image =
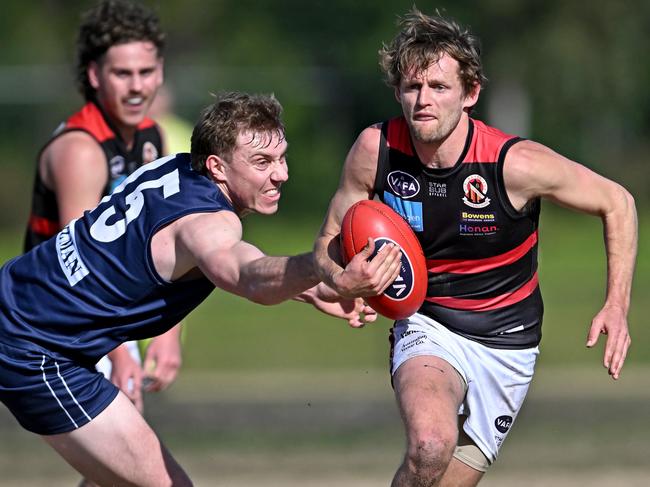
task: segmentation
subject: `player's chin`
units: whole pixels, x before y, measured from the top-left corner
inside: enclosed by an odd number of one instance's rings
[[[139,110],[126,111],[126,112],[122,114],[121,120],[125,125],[135,127],[139,125],[145,118],[146,112]]]
[[[279,207],[279,200],[272,201],[267,201],[261,202],[257,205],[256,209],[257,213],[264,215],[270,215],[274,214],[278,211]]]

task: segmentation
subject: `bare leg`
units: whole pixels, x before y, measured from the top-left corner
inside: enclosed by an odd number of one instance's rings
[[[67,433],[43,437],[63,458],[87,479],[99,485],[130,485],[158,487],[167,486],[192,486],[191,480],[162,444],[129,399],[120,392],[114,401],[101,413],[89,423],[74,431]]]
[[[455,369],[447,362],[440,358],[431,356],[421,356],[410,359],[400,366],[394,377],[395,392],[407,435],[407,451],[403,462],[396,473],[391,487],[426,487],[437,486],[451,462],[458,438],[458,409],[464,395],[464,384]]]
[[[444,473],[438,485],[441,487],[475,487],[479,482],[483,476],[483,472],[476,470],[455,458],[452,458],[447,469]]]

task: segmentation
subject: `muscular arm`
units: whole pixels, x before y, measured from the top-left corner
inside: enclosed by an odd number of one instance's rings
[[[339,236],[342,221],[348,209],[358,201],[372,198],[374,181],[376,176],[380,134],[379,126],[373,126],[365,129],[359,136],[350,150],[346,159],[338,188],[331,201],[323,224],[314,246],[314,252],[317,271],[321,279],[343,296],[369,296],[378,294],[395,279],[399,271],[399,249],[391,246],[385,246],[370,263],[366,261],[374,249],[374,243],[370,241],[366,250],[354,257],[344,270],[339,247]]]
[[[600,334],[608,334],[603,363],[613,378],[618,379],[630,344],[627,320],[637,247],[637,219],[634,201],[630,193],[618,184],[597,174],[585,167],[568,159],[537,143],[525,141],[514,145],[505,160],[504,179],[510,200],[516,208],[521,208],[530,200],[537,197],[546,198],[568,208],[600,217],[603,223],[607,265],[607,291],[604,305],[592,322],[587,341],[588,348],[595,345]]]
[[[216,213],[191,215],[176,222],[169,230],[174,234],[176,253],[172,277],[195,266],[218,287],[258,303],[267,305],[276,304],[294,297],[317,284],[319,280],[314,269],[312,254],[308,253],[287,257],[267,256],[256,247],[242,240],[242,229],[240,219],[233,213],[226,210]],[[152,243],[155,260],[160,261],[161,237],[164,239],[165,232]],[[170,271],[169,263],[157,262],[157,266],[164,274]]]

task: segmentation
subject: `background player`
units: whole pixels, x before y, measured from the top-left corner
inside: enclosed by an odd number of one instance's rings
[[[78,86],[87,103],[61,125],[39,153],[32,200],[32,207],[25,240],[25,251],[51,237],[67,223],[95,205],[138,167],[161,156],[164,151],[161,132],[153,120],[147,117],[147,113],[163,80],[163,54],[165,35],[154,12],[138,4],[120,0],[106,0],[85,13],[78,32],[76,73]],[[153,340],[148,349],[145,363],[148,377],[147,389],[153,391],[164,389],[175,379],[181,364],[180,325]],[[98,368],[117,385],[142,409],[142,370],[136,342],[130,342],[111,352],[98,363]]]

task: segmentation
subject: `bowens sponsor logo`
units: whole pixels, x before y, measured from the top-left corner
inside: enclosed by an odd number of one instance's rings
[[[482,222],[495,222],[495,214],[491,213],[479,213],[463,211],[461,213],[461,217],[463,221]]]
[[[388,174],[388,182],[389,186],[394,193],[406,199],[411,198],[418,194],[421,186],[414,176],[402,171],[394,171]]]
[[[511,426],[513,422],[513,417],[506,415],[497,417],[495,421],[495,426],[498,431],[504,434],[508,431]]]

